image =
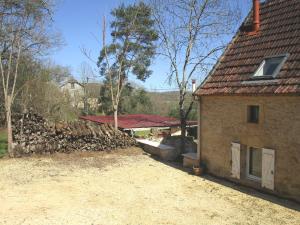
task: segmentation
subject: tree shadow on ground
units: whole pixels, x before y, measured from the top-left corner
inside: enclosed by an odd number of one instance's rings
[[[263,199],[272,203],[280,205],[287,208],[295,210],[299,212],[300,212],[300,203],[293,200],[288,199],[279,197],[275,195],[270,194],[241,184],[236,183],[227,179],[214,176],[210,174],[206,174],[199,177],[205,180],[227,187],[231,188],[237,191],[254,197]],[[183,167],[182,162],[180,159],[174,162],[165,161],[156,156],[151,155],[150,157],[157,161],[158,161],[164,164],[187,173],[195,177],[191,168],[187,168]]]

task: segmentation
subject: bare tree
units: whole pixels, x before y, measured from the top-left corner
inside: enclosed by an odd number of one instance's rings
[[[95,72],[94,70],[90,64],[84,61],[85,62],[82,62],[80,66],[79,71],[81,78],[81,79],[83,83],[87,81],[88,80],[97,78],[96,77]]]
[[[38,113],[48,119],[53,121],[60,120],[71,120],[79,114],[76,109],[72,107],[70,95],[62,90],[59,85],[71,72],[65,67],[60,66],[48,61],[47,62],[35,60],[33,61],[27,58],[25,62],[24,59],[20,60],[18,81],[16,87],[16,97],[14,101],[13,112],[16,113],[20,112],[25,113],[31,110]]]
[[[13,146],[12,123],[11,117],[12,115],[12,106],[17,93],[16,88],[16,84],[20,74],[19,67],[21,58],[27,55],[33,56],[34,55],[40,55],[44,49],[48,49],[53,43],[54,39],[49,39],[48,32],[48,23],[51,18],[51,10],[52,6],[49,1],[39,0],[34,1],[20,0],[16,0],[14,1],[1,1],[0,4],[0,76],[4,98],[7,124],[8,140],[8,153],[12,158],[14,155]]]
[[[95,78],[96,77],[93,69],[87,62],[82,62],[79,69],[81,77],[81,82],[83,86],[84,90],[83,103],[84,101],[84,113],[87,115],[90,109],[88,99],[89,99],[88,86],[90,80]],[[100,88],[99,91],[98,93],[100,93]]]
[[[219,53],[224,47],[223,39],[225,35],[232,34],[234,27],[236,23],[239,10],[233,9],[232,2],[224,0],[150,0],[153,10],[160,41],[160,47],[159,54],[169,61],[170,72],[168,75],[168,79],[171,84],[174,82],[179,89],[179,111],[181,123],[181,137],[182,142],[181,151],[184,151],[184,143],[186,132],[187,118],[192,109],[194,103],[192,100],[188,105],[186,101],[188,93],[189,84],[191,80],[201,73],[205,75],[215,61]]]

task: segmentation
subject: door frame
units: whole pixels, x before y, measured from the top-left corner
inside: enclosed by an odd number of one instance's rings
[[[261,151],[261,155],[263,154],[262,150],[264,149],[257,147],[253,146],[247,146],[247,150],[246,163],[246,178],[250,180],[256,181],[257,182],[261,182],[262,178],[263,177],[257,177],[253,175],[251,175],[249,170],[250,168],[249,169],[250,163],[250,149],[251,147],[254,148],[259,149]],[[262,160],[261,161],[261,167],[262,165]],[[262,157],[260,158],[262,159]]]

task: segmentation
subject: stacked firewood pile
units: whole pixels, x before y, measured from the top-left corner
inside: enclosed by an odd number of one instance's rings
[[[136,145],[136,141],[125,133],[120,131],[116,131],[112,126],[106,124],[100,125],[84,121],[51,123],[49,122],[39,115],[31,112],[21,115],[15,116],[13,119],[13,136],[16,153],[22,155],[30,154],[34,153],[41,154],[59,152],[70,152],[78,150],[85,151],[95,151],[110,150],[118,148],[125,148]]]

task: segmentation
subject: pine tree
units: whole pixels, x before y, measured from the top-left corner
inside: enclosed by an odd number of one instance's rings
[[[111,34],[112,42],[107,46],[105,42],[105,36],[106,30],[104,21],[103,36],[103,47],[100,53],[97,64],[100,70],[101,75],[105,76],[109,80],[113,111],[115,116],[115,128],[117,128],[117,117],[120,98],[123,88],[127,81],[129,74],[136,76],[137,79],[144,81],[150,76],[152,72],[149,68],[156,49],[155,42],[158,38],[158,36],[154,28],[154,21],[152,18],[152,12],[150,7],[144,3],[140,2],[129,6],[122,5],[111,12],[114,19],[111,23]]]

